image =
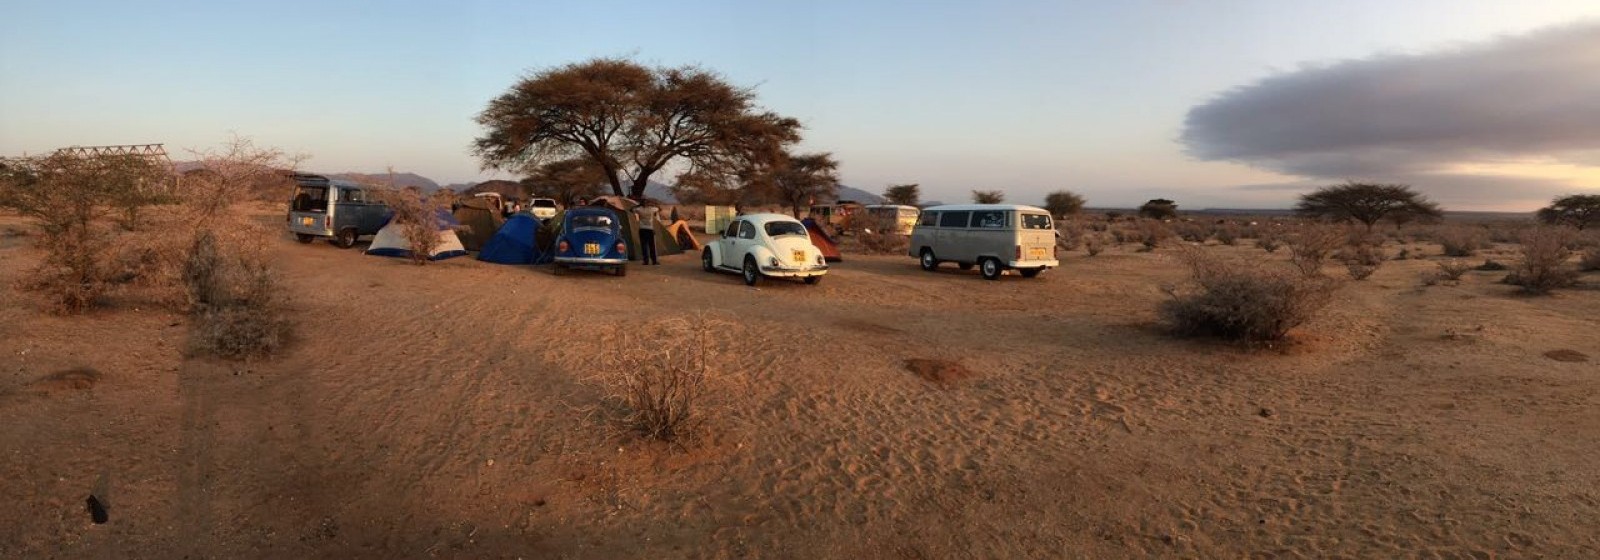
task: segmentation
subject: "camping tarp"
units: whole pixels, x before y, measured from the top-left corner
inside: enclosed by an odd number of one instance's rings
[[[703,249],[703,246],[693,234],[692,229],[685,220],[680,220],[666,226],[666,230],[671,238],[675,240],[683,251],[693,251],[697,253]]]
[[[536,235],[541,226],[540,222],[532,215],[519,213],[514,215],[501,226],[494,236],[483,247],[478,256],[479,260],[501,264],[534,264],[539,260],[540,252],[536,247]]]
[[[818,224],[814,219],[808,217],[801,221],[805,226],[812,244],[818,248],[827,262],[838,262],[843,260],[837,245],[831,238]]]
[[[392,213],[375,236],[366,253],[370,255],[410,258],[412,253],[399,225],[392,221]],[[441,210],[435,215],[439,228],[439,241],[429,256],[429,260],[441,260],[466,255],[466,251],[454,230],[459,224],[449,212]]]
[[[474,197],[463,200],[456,208],[452,216],[464,227],[457,232],[462,244],[468,251],[480,251],[493,237],[504,221],[500,211],[495,208],[495,203],[487,197]]]

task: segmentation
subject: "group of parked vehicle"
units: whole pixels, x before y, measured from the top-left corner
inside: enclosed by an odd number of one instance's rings
[[[978,268],[983,278],[995,281],[1007,270],[1015,270],[1028,279],[1056,266],[1054,222],[1046,210],[1022,205],[974,204],[935,206],[919,210],[914,207],[886,205],[849,207],[837,205],[814,211],[812,220],[836,228],[850,216],[871,213],[910,237],[908,256],[917,257],[923,270],[934,271],[943,263],[955,263],[962,270]],[[706,272],[737,272],[748,286],[769,278],[797,278],[807,284],[818,284],[831,266],[812,239],[823,232],[810,230],[802,221],[780,213],[738,214],[701,252],[701,265]],[[327,238],[339,247],[352,247],[361,236],[376,234],[388,221],[388,209],[360,184],[316,175],[296,175],[297,189],[287,216],[288,227],[301,243]],[[551,259],[558,268],[606,269],[624,275],[630,254],[622,217],[610,206],[580,206],[560,212],[553,200],[543,205],[535,198],[525,210],[540,220],[562,219]]]

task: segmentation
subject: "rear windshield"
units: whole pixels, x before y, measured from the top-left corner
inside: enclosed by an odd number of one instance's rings
[[[773,237],[786,236],[791,235],[806,236],[807,233],[803,225],[797,222],[781,221],[768,222],[764,227],[768,236]]]
[[[325,212],[327,208],[327,201],[328,189],[324,187],[299,187],[291,203],[291,211],[304,212]]]
[[[1025,229],[1042,230],[1048,230],[1052,229],[1051,219],[1048,215],[1038,214],[1021,214],[1022,227]]]
[[[609,231],[614,226],[614,220],[609,216],[594,214],[572,216],[570,219],[570,226],[572,230],[589,229],[600,229]]]
[[[531,201],[531,205],[535,207],[540,207],[555,208],[557,205],[555,201],[551,199],[535,199]]]

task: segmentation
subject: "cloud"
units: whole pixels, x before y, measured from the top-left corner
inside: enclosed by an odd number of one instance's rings
[[[1600,22],[1585,22],[1424,54],[1387,54],[1303,68],[1230,90],[1189,110],[1180,140],[1189,154],[1202,160],[1238,162],[1290,175],[1319,178],[1370,178],[1394,181],[1402,176],[1464,180],[1472,176],[1448,175],[1451,167],[1464,163],[1487,163],[1535,158],[1585,165],[1600,163]],[[1485,182],[1466,181],[1459,188],[1472,191]]]

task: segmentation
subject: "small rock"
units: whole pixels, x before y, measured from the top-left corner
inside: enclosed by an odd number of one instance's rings
[[[1276,415],[1274,410],[1268,408],[1262,407],[1258,413],[1261,417],[1266,418],[1270,418]]]
[[[494,459],[490,459],[486,460],[486,466],[493,466],[495,462]]]

